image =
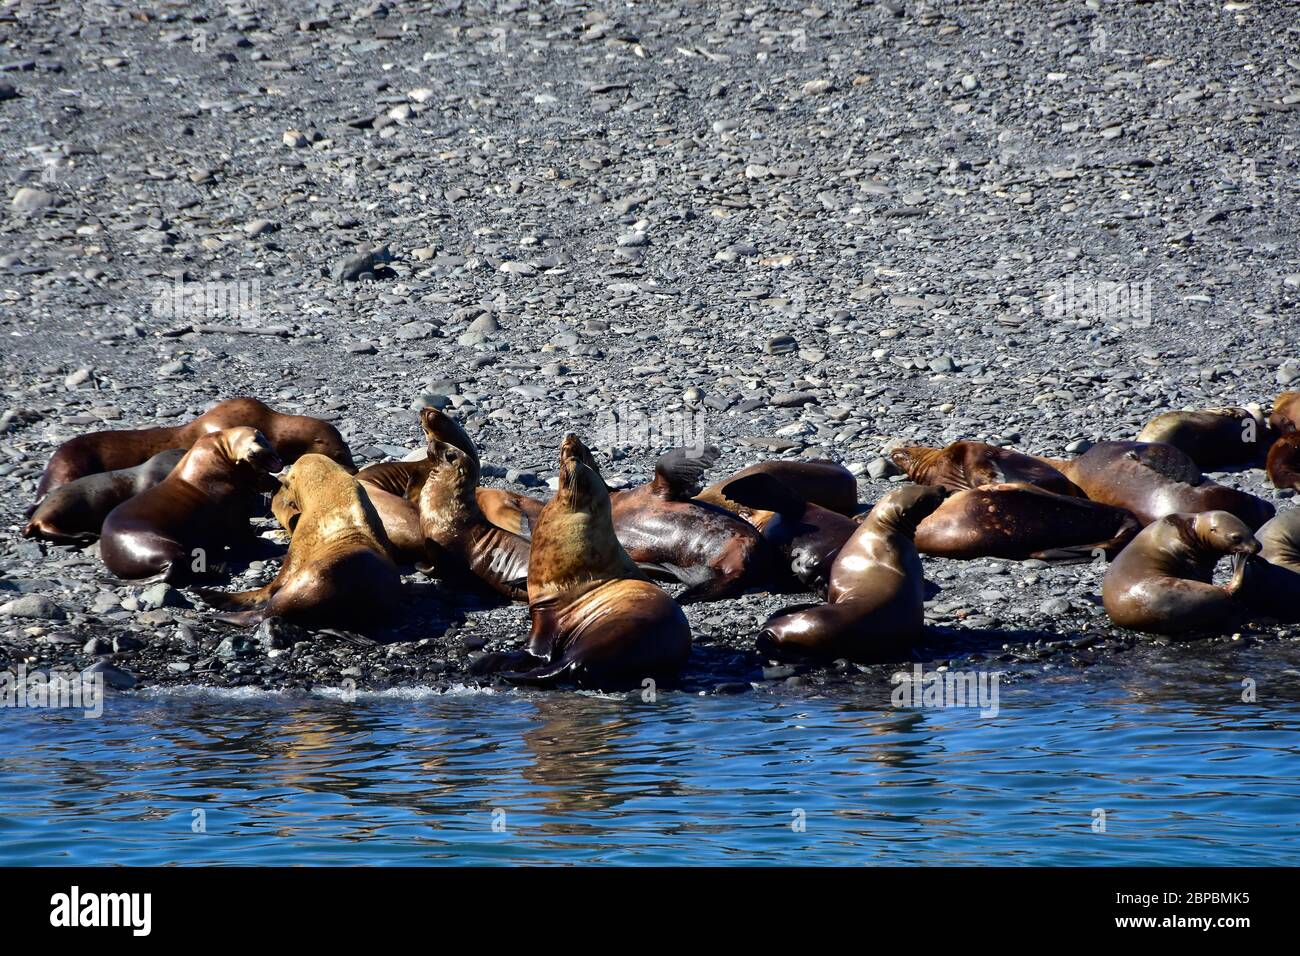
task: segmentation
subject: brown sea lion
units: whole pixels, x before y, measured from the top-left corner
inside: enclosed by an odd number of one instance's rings
[[[1093,446],[1074,460],[1042,459],[1062,472],[1092,500],[1131,511],[1145,526],[1168,514],[1223,510],[1233,514],[1255,529],[1272,517],[1275,509],[1270,503],[1249,494],[1205,479],[1193,460],[1178,448],[1164,443],[1146,443],[1126,441],[1107,441]]]
[[[1244,580],[1237,597],[1250,608],[1286,622],[1300,621],[1300,506],[1280,513],[1257,531],[1255,537],[1261,546],[1257,555],[1244,557]]]
[[[981,442],[961,440],[940,448],[924,446],[903,446],[890,451],[889,457],[914,483],[940,486],[954,492],[991,484],[1024,483],[1038,486],[1050,492],[1083,497],[1083,492],[1056,469],[1032,456]]]
[[[646,571],[660,572],[689,586],[677,597],[680,603],[716,600],[741,594],[749,587],[765,585],[770,571],[770,549],[757,529],[728,510],[694,499],[702,472],[718,459],[718,449],[710,447],[701,450],[677,448],[658,458],[652,482],[611,494],[612,519],[618,540],[632,559]],[[585,463],[594,468],[594,460]]]
[[[1280,489],[1293,489],[1300,490],[1300,430],[1282,434],[1270,448],[1266,463],[1266,473],[1273,486]]]
[[[512,533],[527,536],[531,522],[539,516],[544,503],[529,496],[503,489],[479,487],[476,492],[480,508],[490,522]],[[432,466],[426,457],[414,460],[386,462],[369,465],[357,472],[357,479],[369,485],[406,498],[418,508],[420,492]],[[419,422],[427,441],[436,439],[460,449],[472,457],[478,467],[479,453],[476,445],[459,423],[438,409],[425,408],[420,411]]]
[[[162,451],[173,448],[189,449],[203,435],[232,427],[245,426],[260,431],[276,450],[282,461],[289,463],[309,452],[328,455],[350,470],[354,468],[348,447],[334,426],[314,417],[279,414],[255,398],[240,397],[221,402],[186,425],[129,430],[111,430],[95,432],[73,438],[59,446],[45,468],[37,488],[37,504],[53,489],[83,476],[137,466]]]
[[[1269,420],[1269,425],[1276,434],[1280,435],[1300,430],[1300,391],[1288,391],[1280,394],[1274,402],[1272,411]]]
[[[919,524],[914,539],[918,551],[926,555],[959,559],[995,557],[1019,560],[1031,558],[1053,561],[1087,561],[1100,551],[1110,556],[1122,549],[1142,528],[1138,520],[1126,510],[1077,497],[1055,494],[1033,484],[1003,483],[956,492]]]
[[[511,600],[526,600],[530,546],[528,541],[492,524],[482,512],[476,494],[479,478],[478,458],[459,448],[433,437],[428,446],[429,471],[421,489],[418,512],[426,553],[433,572],[438,578],[455,583],[472,583],[489,589]]]
[[[672,679],[686,663],[692,641],[688,622],[678,605],[661,589],[649,581],[620,545],[614,532],[608,491],[598,471],[589,466],[590,455],[575,435],[568,435],[561,446],[559,488],[534,526],[528,574],[528,592],[531,623],[527,652],[542,661],[530,671],[506,675],[513,681],[547,683],[569,678],[582,686],[613,688],[637,685],[647,679]]]
[[[923,636],[924,579],[921,560],[911,540],[918,523],[939,506],[947,492],[940,487],[912,485],[887,493],[874,507],[840,551],[831,570],[827,604],[778,612],[763,625],[757,640],[758,650],[776,657],[807,656],[829,659],[844,657],[860,663],[874,663],[899,659]]]
[[[110,511],[127,499],[157,484],[167,477],[186,452],[178,448],[160,452],[141,464],[133,467],[84,476],[62,485],[47,493],[36,508],[22,532],[23,536],[67,544],[85,543],[97,539],[104,521]]]
[[[173,583],[209,576],[217,552],[243,537],[252,537],[248,522],[257,507],[259,492],[273,489],[277,485],[272,473],[280,471],[284,465],[266,437],[252,427],[235,427],[200,436],[164,480],[115,506],[103,522],[99,551],[107,568],[121,578],[134,579],[157,577]]]
[[[840,513],[806,502],[769,472],[754,472],[726,484],[720,489],[726,498],[742,508],[764,539],[783,558],[783,565],[798,582],[814,593],[825,595],[832,566],[841,548],[858,529],[858,522]]]
[[[405,498],[362,484],[362,491],[371,503],[380,519],[389,547],[389,553],[395,563],[403,565],[418,565],[427,561],[426,551],[417,508]],[[287,488],[282,485],[272,499],[271,510],[283,529],[291,535],[301,513],[294,504]]]
[[[1224,555],[1253,555],[1261,548],[1246,524],[1225,510],[1165,515],[1147,526],[1119,555],[1109,567],[1102,584],[1103,603],[1111,620],[1119,626],[1139,631],[1176,636],[1220,630],[1231,623],[1241,608],[1232,596],[1241,588],[1245,564],[1239,564],[1230,583],[1222,587],[1211,583],[1216,562]]]
[[[400,582],[379,517],[360,484],[337,463],[322,455],[308,454],[299,459],[281,480],[286,493],[282,508],[296,513],[289,548],[278,574],[267,586],[247,592],[230,593],[201,590],[197,592],[211,605],[236,612],[217,616],[221,619],[245,627],[276,616],[307,626],[363,629],[390,616],[400,598]]]
[[[777,479],[796,496],[804,501],[850,517],[856,513],[858,505],[856,479],[845,467],[827,460],[797,461],[774,459],[751,465],[705,488],[696,498],[741,515],[748,520],[754,512],[739,503],[729,500],[723,492],[724,487],[734,481],[752,474],[767,474]]]
[[[1234,465],[1250,464],[1262,460],[1274,436],[1259,407],[1225,407],[1196,411],[1170,411],[1158,415],[1145,425],[1136,437],[1136,441],[1146,443],[1162,442],[1178,448],[1189,456],[1199,468],[1211,470]]]

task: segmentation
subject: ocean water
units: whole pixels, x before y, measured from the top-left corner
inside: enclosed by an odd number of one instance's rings
[[[987,864],[1267,865],[1300,863],[1300,689],[1296,642],[1278,642],[1244,652],[1165,649],[1084,670],[1037,674],[1000,685],[996,717],[971,708],[894,708],[888,682],[876,679],[823,692],[770,687],[725,697],[662,691],[653,703],[634,695],[416,689],[342,695],[182,689],[113,695],[97,720],[72,711],[0,710],[0,863],[7,864]],[[1254,681],[1255,701],[1243,701],[1242,680]]]

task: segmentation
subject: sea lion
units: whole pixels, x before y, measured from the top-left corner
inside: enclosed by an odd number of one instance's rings
[[[575,435],[567,435],[560,450],[559,488],[534,525],[528,573],[528,598],[531,623],[527,651],[542,662],[532,670],[506,675],[513,682],[550,683],[566,677],[583,686],[614,688],[639,684],[646,679],[671,679],[684,667],[692,646],[689,625],[680,608],[662,589],[651,583],[623,549],[614,532],[608,491],[599,472],[586,463],[591,456]]]
[[[1214,511],[1168,514],[1149,524],[1111,563],[1102,582],[1103,606],[1112,621],[1120,626],[1139,631],[1176,636],[1220,630],[1232,621],[1241,606],[1232,597],[1241,588],[1245,564],[1239,564],[1230,583],[1222,587],[1211,583],[1215,565],[1223,555],[1255,555],[1261,548],[1247,524],[1228,512]]]
[[[362,484],[362,493],[367,497],[380,519],[389,547],[389,553],[395,563],[402,565],[420,565],[427,559],[423,534],[421,530],[418,509],[405,498]],[[271,508],[273,514],[290,537],[301,514],[285,486],[281,486],[272,499]]]
[[[947,493],[942,487],[913,485],[889,492],[874,507],[840,551],[831,569],[827,604],[782,611],[767,620],[757,637],[757,649],[775,657],[808,656],[829,659],[844,657],[860,663],[874,663],[899,659],[923,636],[924,579],[921,560],[911,540],[918,523],[939,506]]]
[[[539,516],[544,503],[529,496],[507,490],[480,486],[476,492],[480,508],[489,521],[506,531],[527,537],[531,523]],[[383,462],[366,466],[357,473],[357,479],[369,485],[406,498],[418,508],[421,490],[431,468],[427,453],[424,458],[408,461]],[[420,410],[419,421],[427,442],[435,439],[459,448],[474,459],[475,466],[479,468],[479,453],[476,445],[458,422],[439,410],[431,407]]]
[[[1033,456],[981,442],[961,440],[940,448],[924,446],[904,446],[893,449],[889,454],[890,459],[915,483],[940,486],[955,492],[992,484],[1021,483],[1036,485],[1050,492],[1083,497],[1083,492],[1056,469]]]
[[[1288,391],[1280,394],[1274,402],[1269,421],[1270,428],[1278,435],[1300,430],[1300,391]]]
[[[427,461],[431,464],[420,494],[418,514],[428,560],[436,577],[455,583],[471,582],[486,587],[511,600],[526,600],[530,545],[528,541],[492,524],[482,512],[476,494],[479,478],[478,458],[453,445],[433,438],[429,441]]]
[[[1293,508],[1279,514],[1258,530],[1254,536],[1261,546],[1257,555],[1244,557],[1244,580],[1237,597],[1250,608],[1286,622],[1300,621],[1300,508]]]
[[[217,616],[221,620],[243,626],[253,625],[277,616],[307,626],[350,627],[364,629],[390,615],[400,598],[400,580],[377,512],[358,482],[334,461],[322,455],[310,454],[302,456],[280,480],[285,491],[284,508],[297,513],[287,554],[276,577],[262,588],[236,594],[199,589],[200,596],[214,607],[235,612]]]
[[[58,447],[45,468],[37,488],[37,506],[49,491],[83,476],[132,467],[142,463],[160,452],[173,448],[189,449],[203,435],[233,427],[244,426],[260,431],[275,449],[282,461],[289,464],[308,452],[328,455],[350,470],[355,470],[348,447],[335,427],[327,422],[312,417],[277,413],[257,399],[243,397],[222,401],[186,425],[129,430],[111,430],[95,432],[73,438]]]
[[[1273,516],[1275,508],[1269,503],[1250,494],[1206,480],[1193,460],[1178,448],[1168,444],[1125,441],[1107,441],[1093,446],[1074,460],[1041,459],[1061,471],[1092,500],[1127,509],[1145,526],[1169,514],[1223,510],[1234,514],[1252,528],[1257,528]]]
[[[1270,448],[1266,462],[1266,473],[1273,486],[1280,489],[1293,489],[1300,490],[1300,431],[1292,431],[1281,435]]]
[[[210,575],[215,553],[242,537],[251,537],[248,521],[256,509],[259,492],[275,488],[273,473],[283,469],[282,461],[264,434],[250,427],[240,426],[200,436],[164,480],[117,505],[104,519],[99,551],[106,566],[119,577],[129,579],[157,577],[174,584]]]
[[[826,595],[832,566],[841,548],[858,529],[858,522],[840,513],[806,502],[772,474],[764,472],[753,472],[722,486],[721,493],[742,508],[768,544],[782,557],[784,566],[797,581],[814,593]]]
[[[852,517],[858,509],[856,480],[851,472],[839,464],[827,460],[797,461],[774,459],[751,465],[709,486],[697,495],[696,499],[724,508],[750,520],[753,510],[727,498],[723,490],[729,483],[752,474],[767,474],[777,479],[801,500]]]
[[[116,506],[131,497],[154,486],[167,477],[186,452],[178,448],[160,452],[138,466],[85,476],[59,486],[45,495],[22,530],[23,537],[42,539],[64,544],[88,543],[98,537],[105,518]]]
[[[1142,528],[1130,511],[1082,498],[1057,494],[1027,483],[1002,483],[957,492],[920,523],[914,537],[917,550],[926,555],[959,559],[995,557],[1019,560],[1031,558],[1053,561],[1087,561],[1100,551],[1109,556],[1121,550]]]
[[[1146,443],[1164,442],[1178,448],[1189,456],[1199,468],[1212,470],[1228,466],[1254,463],[1262,459],[1274,436],[1257,405],[1244,407],[1223,407],[1197,411],[1173,411],[1161,413],[1146,424],[1136,437],[1136,441]]]
[[[660,572],[689,586],[678,598],[679,603],[716,600],[741,594],[749,587],[764,584],[769,573],[770,549],[757,529],[730,511],[692,498],[699,490],[699,477],[718,457],[718,449],[710,447],[700,450],[676,448],[657,459],[653,481],[611,494],[611,515],[617,539],[634,562],[647,571]]]

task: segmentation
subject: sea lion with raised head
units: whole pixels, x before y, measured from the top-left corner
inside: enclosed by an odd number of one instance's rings
[[[567,435],[560,450],[559,488],[533,527],[528,577],[530,628],[527,651],[540,662],[532,670],[506,675],[517,682],[552,683],[566,678],[582,686],[610,688],[637,685],[647,679],[672,679],[685,665],[692,645],[689,625],[679,606],[660,588],[651,583],[623,549],[614,531],[609,495],[601,475],[587,463],[591,456],[575,435]]]
[[[391,615],[400,598],[400,577],[391,557],[381,521],[361,485],[337,463],[324,456],[312,454],[301,457],[280,480],[286,493],[282,506],[295,515],[289,549],[275,578],[262,588],[236,594],[202,589],[198,592],[211,606],[234,612],[217,616],[223,621],[247,627],[275,617],[312,627],[351,627],[363,630]]]
[[[1112,562],[1103,578],[1102,592],[1105,611],[1116,625],[1138,631],[1175,636],[1218,631],[1231,624],[1242,607],[1233,597],[1243,585],[1245,563],[1239,563],[1229,584],[1222,586],[1211,583],[1216,563],[1225,555],[1254,555],[1261,547],[1244,521],[1225,511],[1167,514],[1148,525]]]
[[[88,475],[59,486],[45,495],[33,512],[22,532],[23,536],[65,544],[84,544],[96,539],[109,512],[124,501],[154,486],[166,478],[185,454],[185,448],[161,451],[142,464],[128,468]]]
[[[184,425],[130,430],[111,430],[89,433],[69,440],[58,447],[45,468],[37,488],[37,506],[49,491],[83,476],[132,467],[141,464],[160,452],[173,448],[190,449],[202,435],[234,427],[248,427],[261,432],[286,464],[309,452],[328,455],[349,470],[354,470],[350,451],[335,427],[328,422],[307,416],[281,414],[254,398],[242,397],[220,402],[199,417]]]
[[[1275,509],[1270,503],[1247,493],[1204,479],[1197,464],[1185,453],[1170,444],[1123,441],[1109,441],[1096,444],[1073,460],[1042,459],[1063,473],[1092,500],[1129,510],[1146,526],[1168,514],[1224,510],[1235,515],[1252,528],[1257,528],[1274,515]]]
[[[1271,443],[1273,434],[1258,406],[1226,407],[1192,411],[1172,411],[1161,413],[1146,424],[1136,437],[1136,441],[1146,443],[1162,442],[1178,448],[1189,456],[1199,468],[1212,470],[1234,465],[1248,465],[1261,461]]]
[[[1258,554],[1244,557],[1244,580],[1237,597],[1250,608],[1286,622],[1300,621],[1300,506],[1280,513],[1257,531],[1254,538],[1261,544]]]
[[[1274,433],[1280,435],[1300,430],[1300,391],[1290,391],[1279,394],[1274,403],[1269,419],[1269,424]]]
[[[420,565],[426,561],[425,545],[417,508],[405,498],[394,495],[375,487],[362,484],[362,492],[368,499],[380,519],[389,548],[390,557],[399,565]],[[291,536],[301,514],[286,487],[282,485],[272,498],[271,511],[283,529]]]
[[[854,516],[858,509],[856,480],[851,472],[837,463],[827,460],[795,461],[772,459],[751,465],[707,487],[697,495],[697,499],[729,510],[749,520],[754,516],[754,510],[727,498],[723,490],[729,483],[753,474],[767,474],[778,480],[794,495],[805,502],[816,505],[849,517]]]
[[[492,524],[483,513],[477,499],[479,464],[477,458],[452,444],[431,437],[428,448],[429,471],[422,485],[418,508],[421,530],[430,569],[438,578],[454,583],[471,583],[512,600],[526,600],[530,546],[528,541]]]
[[[277,483],[273,474],[283,469],[282,461],[265,436],[251,427],[240,426],[202,435],[162,481],[117,505],[103,521],[99,551],[106,566],[119,577],[128,579],[157,578],[175,583],[211,576],[217,553],[228,545],[253,536],[248,521],[257,509],[260,493],[274,489]]]
[[[1031,558],[1058,562],[1087,561],[1099,554],[1114,555],[1142,529],[1140,523],[1129,511],[1078,497],[1056,494],[1029,483],[989,484],[955,493],[919,524],[914,539],[917,550],[923,555],[959,559],[994,557],[1019,560]]]
[[[662,574],[689,586],[678,597],[678,602],[710,601],[739,595],[751,586],[766,585],[770,567],[770,550],[759,531],[730,511],[692,498],[699,490],[699,479],[705,469],[717,460],[718,450],[710,446],[702,449],[676,448],[657,459],[653,481],[611,494],[611,514],[616,534],[625,551],[644,570]]]
[[[758,651],[777,657],[847,658],[860,663],[876,663],[903,658],[924,633],[924,578],[921,560],[911,540],[917,525],[941,503],[947,493],[942,487],[912,485],[889,492],[875,505],[841,549],[831,569],[827,603],[785,610],[768,619],[757,636]]]
[[[1083,497],[1083,492],[1056,469],[1033,456],[981,442],[961,440],[940,448],[925,446],[901,446],[890,451],[889,457],[915,483],[940,486],[955,492],[992,484],[1023,483],[1038,486],[1050,492]]]

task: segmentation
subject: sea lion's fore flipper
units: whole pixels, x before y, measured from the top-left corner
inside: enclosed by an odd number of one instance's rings
[[[715,446],[674,448],[659,458],[655,466],[655,483],[670,500],[687,500],[700,492],[702,476],[707,469],[716,463],[722,452]]]
[[[743,506],[755,510],[776,512],[784,517],[797,518],[803,514],[807,505],[806,501],[778,479],[767,473],[754,473],[729,482],[720,489],[721,494]]]
[[[1203,476],[1199,468],[1187,454],[1174,446],[1161,442],[1154,442],[1131,450],[1126,454],[1134,460],[1171,480],[1195,486],[1203,482]]]

